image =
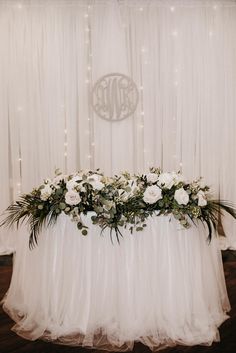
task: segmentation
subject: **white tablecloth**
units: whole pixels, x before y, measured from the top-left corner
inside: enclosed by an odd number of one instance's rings
[[[72,345],[79,345],[118,350],[132,349],[134,341],[141,341],[154,350],[177,344],[191,345],[202,344],[208,345],[219,340],[218,326],[228,317],[226,313],[230,308],[226,288],[220,251],[215,238],[208,245],[206,229],[200,224],[189,229],[182,229],[174,219],[165,216],[150,218],[144,231],[131,234],[128,230],[122,229],[123,237],[119,244],[114,240],[113,245],[107,230],[101,237],[100,229],[92,224],[89,215],[84,218],[89,227],[88,236],[82,236],[80,232],[67,216],[61,214],[55,226],[44,230],[39,238],[39,245],[32,250],[28,250],[28,233],[22,229],[18,236],[12,279],[9,290],[4,300],[4,308],[15,321],[14,331],[25,338],[33,340],[41,338]]]

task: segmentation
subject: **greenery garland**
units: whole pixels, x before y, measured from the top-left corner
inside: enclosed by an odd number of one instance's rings
[[[141,232],[146,225],[146,221],[149,216],[172,215],[178,220],[183,227],[187,228],[198,220],[207,225],[209,242],[217,227],[219,215],[224,211],[236,218],[236,209],[230,202],[213,199],[209,187],[202,184],[202,179],[187,182],[179,172],[164,173],[158,168],[150,168],[149,174],[133,175],[127,172],[111,177],[104,176],[99,170],[93,171],[82,171],[69,175],[63,175],[57,170],[54,179],[46,179],[40,187],[33,189],[31,193],[22,195],[19,199],[7,208],[4,218],[0,226],[11,226],[16,223],[18,227],[26,219],[30,229],[29,244],[31,248],[37,244],[38,236],[43,227],[54,224],[61,213],[68,215],[76,223],[78,228],[84,236],[88,234],[88,227],[81,221],[81,214],[86,214],[91,211],[96,212],[92,219],[93,224],[98,224],[103,232],[105,228],[110,228],[110,238],[114,233],[118,242],[122,234],[122,227],[128,228],[131,233],[135,230]]]

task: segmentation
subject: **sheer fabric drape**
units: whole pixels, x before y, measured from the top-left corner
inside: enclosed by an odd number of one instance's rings
[[[4,300],[4,309],[16,322],[12,329],[19,335],[27,339],[34,340],[39,338],[64,344],[116,351],[132,350],[135,341],[140,341],[154,351],[178,344],[187,345],[209,345],[220,339],[218,328],[221,323],[228,318],[227,313],[230,309],[225,283],[221,254],[214,237],[208,245],[206,229],[201,225],[187,229],[181,228],[174,218],[168,216],[150,217],[143,232],[130,233],[128,229],[122,229],[123,236],[118,245],[114,233],[112,244],[109,229],[105,229],[102,236],[97,226],[92,224],[91,213],[82,219],[89,228],[88,237],[81,236],[75,224],[65,215],[60,215],[56,225],[43,231],[39,238],[38,245],[31,251],[28,247],[28,234],[22,229],[18,240],[12,279],[9,290]]]
[[[236,1],[224,1],[178,0],[174,1],[154,0],[93,1],[77,0],[37,0],[7,1],[1,0],[0,5],[0,163],[0,212],[22,192],[27,192],[40,183],[42,179],[52,175],[56,167],[65,172],[70,172],[83,168],[100,168],[109,175],[126,169],[140,173],[153,165],[160,166],[167,170],[181,169],[186,176],[190,178],[202,175],[215,191],[216,196],[236,202],[235,178],[236,174],[235,151],[236,79]],[[124,121],[113,123],[100,119],[91,108],[91,88],[98,78],[110,72],[121,72],[133,78],[139,90],[139,103],[135,114]],[[223,221],[230,245],[236,247],[236,225],[227,218]],[[0,231],[5,245],[9,238],[5,229]],[[7,250],[2,245],[1,252],[8,251],[12,246],[8,243]]]

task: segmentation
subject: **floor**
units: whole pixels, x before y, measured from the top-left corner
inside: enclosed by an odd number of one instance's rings
[[[236,353],[236,257],[235,253],[229,252],[224,252],[223,258],[224,262],[224,267],[227,286],[232,309],[230,313],[230,318],[220,327],[221,343],[216,343],[209,347],[201,346],[187,347],[179,346],[162,350],[161,353],[179,353],[183,352],[194,353]],[[25,340],[16,335],[11,329],[13,322],[3,311],[0,306],[0,353],[64,353],[73,353],[77,352],[86,353],[92,353],[99,352],[96,350],[90,350],[82,348],[63,346],[44,342],[39,340],[33,342]],[[0,256],[0,298],[1,300],[8,288],[10,282],[12,270],[11,256]],[[133,352],[138,353],[143,353],[150,352],[149,349],[141,344],[136,343]]]

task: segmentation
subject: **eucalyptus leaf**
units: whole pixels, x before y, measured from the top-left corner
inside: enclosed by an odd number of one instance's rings
[[[66,204],[62,202],[59,204],[60,209],[63,210],[66,208]]]

